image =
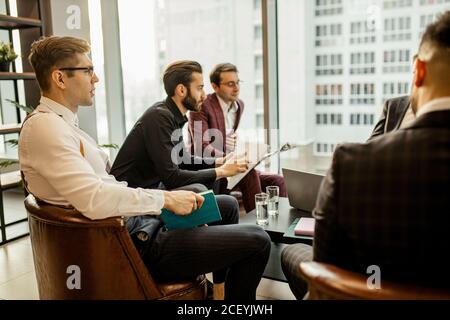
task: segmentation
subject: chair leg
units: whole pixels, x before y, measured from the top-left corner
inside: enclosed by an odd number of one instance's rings
[[[219,284],[214,284],[213,296],[213,300],[224,300],[224,283],[217,283]]]

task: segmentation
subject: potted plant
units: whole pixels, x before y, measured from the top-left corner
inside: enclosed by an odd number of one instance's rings
[[[0,41],[0,71],[5,72],[9,72],[10,67],[10,63],[15,60],[18,56],[15,52],[13,48],[11,43],[2,41],[1,43]]]

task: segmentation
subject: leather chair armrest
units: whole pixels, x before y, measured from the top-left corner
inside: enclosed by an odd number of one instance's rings
[[[351,271],[345,270],[333,265],[312,261],[314,262],[302,262],[300,265],[300,272],[303,278],[309,282],[309,299],[360,299],[383,300],[423,300],[450,299],[450,291],[444,289],[421,287],[410,284],[397,283],[389,281],[381,281],[381,289],[372,289],[366,284],[369,276]]]

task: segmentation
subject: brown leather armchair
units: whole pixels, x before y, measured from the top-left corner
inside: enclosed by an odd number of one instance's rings
[[[420,287],[386,281],[382,281],[381,285],[381,289],[369,289],[367,285],[367,276],[354,272],[348,271],[333,265],[315,262],[302,262],[300,265],[300,272],[303,278],[308,281],[309,287],[309,291],[307,299],[314,300],[347,300],[351,299],[386,300],[421,300],[450,299],[450,291],[441,289]]]
[[[45,299],[147,299],[176,300],[205,299],[206,295],[206,278],[202,275],[190,281],[167,283],[156,283],[143,262],[124,224],[123,219],[119,217],[93,221],[85,217],[75,210],[54,206],[36,201],[30,194],[25,200],[25,206],[28,212],[30,232],[36,274],[40,298]],[[74,274],[68,266],[77,265],[80,269],[80,283],[81,289],[69,289],[67,283]]]

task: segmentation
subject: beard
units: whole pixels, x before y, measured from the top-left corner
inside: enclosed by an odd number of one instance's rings
[[[190,88],[187,88],[187,95],[182,101],[183,106],[188,110],[190,111],[194,111],[195,112],[200,110],[200,105],[194,97],[192,97],[191,93]]]

